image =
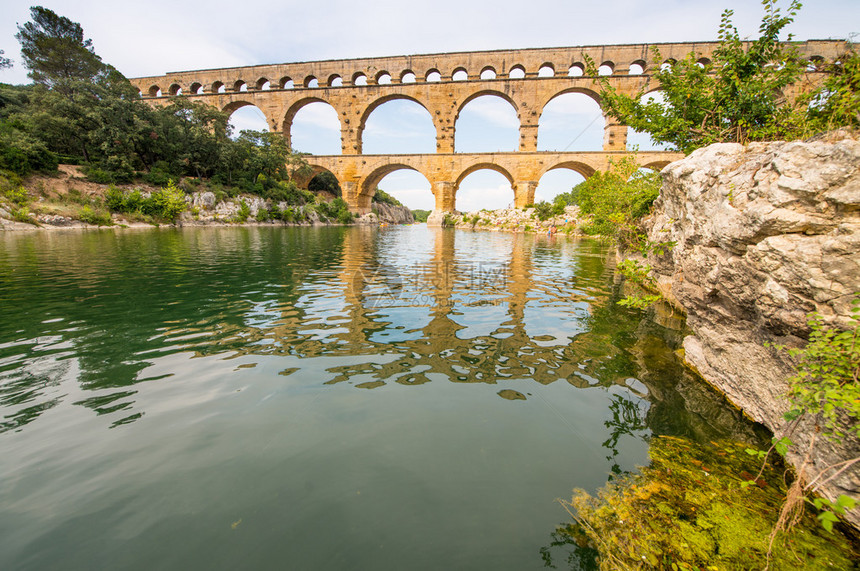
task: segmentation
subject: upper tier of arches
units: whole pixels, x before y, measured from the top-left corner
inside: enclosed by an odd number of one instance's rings
[[[622,76],[647,75],[694,52],[703,64],[711,61],[718,42],[647,44],[472,52],[309,62],[181,72],[158,76],[133,79],[144,97],[165,97],[180,93],[188,95],[206,93],[300,89],[343,88],[354,86],[389,85],[459,81],[495,81],[515,79],[538,79],[582,76],[587,68],[586,62],[589,58],[598,69],[599,75]],[[799,52],[814,67],[819,62],[835,58],[845,49],[845,42],[838,40],[812,40],[796,44]],[[662,61],[654,62],[653,47],[660,51]]]

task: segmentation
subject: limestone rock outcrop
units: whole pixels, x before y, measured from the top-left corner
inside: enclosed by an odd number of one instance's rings
[[[663,186],[647,229],[651,242],[675,242],[670,252],[649,256],[659,288],[672,303],[685,309],[692,334],[684,339],[685,359],[706,379],[755,420],[777,433],[787,425],[782,415],[789,410],[786,379],[796,371],[788,355],[766,346],[767,342],[801,347],[809,333],[808,313],[818,312],[829,326],[849,328],[852,302],[860,293],[860,142],[845,133],[821,141],[712,145],[666,167],[662,172]],[[811,461],[813,474],[833,463],[860,455],[860,446],[855,439],[836,445],[817,435]],[[832,498],[842,492],[857,496],[860,489],[860,466],[855,465],[830,481],[822,492]],[[802,453],[813,437],[813,422],[806,420],[791,437]],[[803,457],[796,451],[787,457],[796,467],[802,463]],[[856,527],[860,522],[860,510],[851,510],[849,518]]]
[[[380,223],[395,224],[410,224],[414,222],[414,217],[410,209],[404,206],[399,206],[382,203],[374,203],[372,211],[359,217],[356,222],[360,224],[376,224]]]

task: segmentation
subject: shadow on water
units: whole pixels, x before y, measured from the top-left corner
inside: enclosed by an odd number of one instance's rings
[[[361,228],[230,228],[113,232],[3,234],[0,259],[0,438],[10,439],[40,424],[73,417],[95,435],[99,429],[137,426],[149,415],[169,420],[161,391],[170,391],[179,412],[197,415],[194,397],[258,390],[259,403],[278,398],[288,388],[313,397],[309,404],[348,420],[355,402],[365,403],[396,432],[410,419],[390,417],[391,406],[402,409],[405,417],[426,414],[440,419],[468,405],[482,422],[520,423],[495,431],[504,439],[522,438],[546,424],[554,439],[545,454],[565,454],[552,446],[577,443],[577,453],[599,464],[579,486],[592,488],[641,464],[652,435],[683,436],[700,442],[727,437],[748,442],[759,439],[758,430],[684,369],[675,354],[683,335],[683,322],[664,308],[644,313],[616,306],[622,292],[614,274],[614,253],[602,242],[540,236],[438,231],[417,227],[384,231]],[[555,534],[541,553],[548,565],[568,546]],[[427,567],[465,563],[436,553],[426,559]],[[526,560],[539,567],[538,546],[529,538]],[[464,454],[485,454],[489,445],[477,443]],[[460,385],[488,388],[480,393],[456,389]],[[564,481],[572,463],[551,477]],[[229,411],[205,411],[198,422]],[[577,559],[584,555],[573,550],[565,557]],[[549,500],[567,491],[554,489]],[[79,410],[92,411],[81,420]]]

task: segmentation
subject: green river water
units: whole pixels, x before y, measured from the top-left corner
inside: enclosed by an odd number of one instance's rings
[[[573,487],[594,491],[614,475],[646,463],[649,438],[654,434],[683,436],[700,441],[726,437],[753,440],[756,430],[700,381],[686,372],[676,357],[684,323],[670,313],[629,311],[614,303],[623,295],[614,271],[614,252],[606,243],[568,238],[430,229],[416,226],[385,230],[361,228],[218,228],[0,233],[0,569],[542,569],[547,559],[576,562],[575,546],[552,546],[554,530],[570,518],[555,499],[568,498]]]

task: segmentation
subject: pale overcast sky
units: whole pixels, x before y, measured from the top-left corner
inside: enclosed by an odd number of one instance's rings
[[[161,74],[172,71],[299,61],[454,51],[603,44],[715,40],[722,9],[734,9],[734,21],[743,36],[755,36],[762,16],[761,0],[725,0],[721,2],[693,0],[611,0],[583,2],[572,0],[493,1],[479,0],[374,0],[368,3],[351,0],[269,0],[215,1],[149,0],[143,3],[120,0],[48,0],[40,4],[81,24],[99,56],[129,77]],[[798,39],[849,38],[860,31],[860,0],[809,0],[788,30]],[[541,148],[599,149],[603,124],[590,124],[588,102],[557,103],[557,120],[538,135],[548,142],[555,137],[559,142],[542,144]],[[426,152],[426,135],[420,135],[422,117],[410,119],[414,109],[392,103],[381,106],[368,123],[366,143],[369,152],[385,152],[386,133],[400,131],[397,148],[413,135],[418,140],[415,152]],[[497,148],[509,147],[511,115],[491,98],[463,111],[463,121],[486,121],[470,138],[470,130],[458,128],[457,150],[468,150],[482,139]],[[19,0],[1,0],[0,49],[16,63],[11,70],[0,71],[0,83],[27,83],[26,70],[21,66],[15,26],[29,20],[29,7],[35,3]],[[311,110],[296,119],[294,139],[301,150],[319,153],[331,152],[332,125],[324,109]],[[465,194],[480,196],[483,206],[491,194],[499,199],[492,206],[503,206],[513,198],[506,182],[493,177],[496,173],[480,171],[464,181],[462,210],[472,209],[479,203],[467,200]],[[432,207],[432,196],[422,175],[401,173],[390,174],[380,185],[415,207]],[[542,181],[538,195],[547,198],[576,184],[576,176],[570,175],[554,190]],[[238,126],[253,125],[252,115],[235,120]],[[377,119],[375,114],[390,104],[391,109]],[[568,128],[560,127],[565,120],[573,121]],[[488,134],[498,127],[500,135]],[[306,139],[305,149],[297,143]],[[647,139],[636,143],[647,146]]]

